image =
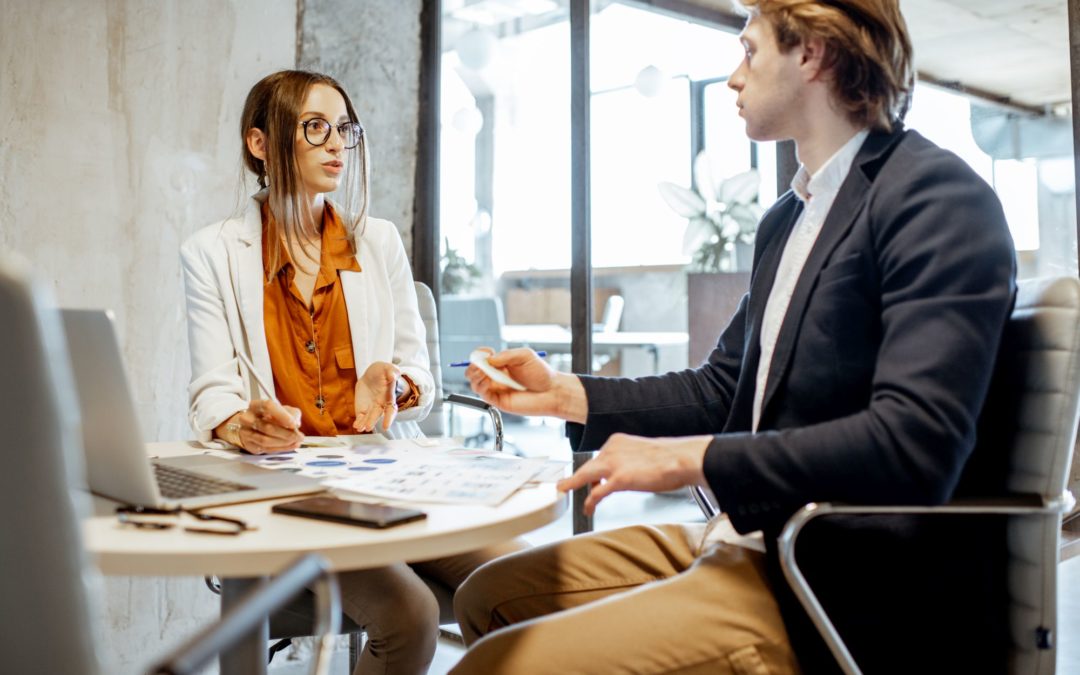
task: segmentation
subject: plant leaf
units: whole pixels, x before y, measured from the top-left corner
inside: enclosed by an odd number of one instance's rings
[[[711,220],[703,217],[696,217],[690,219],[684,234],[682,248],[683,255],[688,255],[698,250],[709,238],[715,231],[715,227]]]
[[[761,210],[754,201],[752,204],[735,204],[731,206],[727,212],[727,215],[738,223],[740,230],[744,232],[755,230],[761,217]]]
[[[713,181],[711,164],[705,150],[701,150],[695,158],[693,163],[694,181],[694,186],[697,194],[706,200],[715,199],[716,193]]]
[[[717,199],[730,207],[737,204],[747,204],[756,201],[760,183],[760,179],[757,170],[753,169],[736,175],[724,180],[717,188]]]
[[[686,188],[667,181],[662,181],[657,186],[661,196],[668,205],[673,210],[680,216],[686,218],[694,218],[702,216],[705,211],[705,203],[701,196]]]

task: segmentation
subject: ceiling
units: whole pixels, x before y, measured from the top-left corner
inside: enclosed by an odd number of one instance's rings
[[[1063,115],[1071,111],[1067,0],[901,0],[901,8],[907,20],[914,44],[917,68],[920,74],[940,83],[954,84],[974,92]],[[443,0],[444,14],[443,34],[444,48],[451,49],[455,38],[472,26],[487,25],[502,34],[527,30],[534,25],[565,20],[568,0]],[[731,0],[637,0],[634,4],[666,9],[691,8],[698,14],[713,12],[731,15]],[[608,4],[613,0],[593,0],[594,8]]]

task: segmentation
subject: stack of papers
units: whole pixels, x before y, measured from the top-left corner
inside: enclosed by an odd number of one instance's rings
[[[307,445],[294,452],[247,457],[247,461],[263,466],[318,478],[326,487],[401,502],[457,503],[497,505],[525,485],[558,480],[566,473],[567,462],[519,458],[512,455],[485,450],[438,444],[432,448],[430,440],[423,443],[403,443],[399,441],[392,444],[367,443],[347,446],[322,443]]]

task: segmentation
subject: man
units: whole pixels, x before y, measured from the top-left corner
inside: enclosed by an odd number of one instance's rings
[[[775,538],[789,516],[807,502],[939,504],[953,497],[975,443],[977,421],[1015,291],[1015,252],[995,194],[962,161],[901,125],[912,83],[911,46],[897,0],[742,0],[749,18],[741,36],[746,56],[729,80],[751,139],[794,139],[801,165],[789,191],[763,216],[757,236],[751,287],[708,360],[696,369],[634,380],[582,377],[554,372],[527,350],[508,350],[489,359],[529,389],[513,392],[471,367],[467,373],[477,393],[504,410],[566,418],[576,450],[601,450],[559,489],[591,487],[586,512],[617,490],[662,491],[695,484],[710,486],[725,515],[708,526],[637,527],[582,536],[496,561],[478,570],[457,594],[457,613],[468,643],[475,642],[456,672],[811,673],[830,672],[837,667],[785,584],[775,556]],[[993,672],[1005,669],[1000,567],[984,541],[1002,541],[997,527],[902,518],[835,518],[809,526],[799,547],[799,561],[865,672]],[[983,463],[969,466],[962,486],[984,487],[994,480]]]

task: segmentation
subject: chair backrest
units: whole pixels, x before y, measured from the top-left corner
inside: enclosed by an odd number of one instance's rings
[[[444,407],[443,396],[442,371],[438,321],[436,304],[431,289],[425,284],[421,282],[414,282],[418,303],[418,309],[425,326],[430,369],[435,385],[435,398],[430,412],[426,418],[419,423],[421,431],[427,436],[444,436],[446,432],[446,425],[443,411]]]
[[[598,327],[600,332],[611,333],[619,330],[625,302],[623,296],[617,294],[609,296],[605,302],[602,312],[600,323]]]
[[[499,297],[465,297],[443,296],[441,301],[440,324],[440,338],[442,358],[447,363],[467,361],[470,353],[478,346],[488,346],[497,351],[503,349],[505,344],[502,338],[503,310]],[[460,393],[469,390],[463,368],[444,368],[442,379],[444,387],[448,392]]]
[[[1006,328],[994,377],[981,420],[980,438],[1006,452],[996,459],[1003,463],[1007,492],[1034,494],[1049,500],[1070,499],[1066,489],[1080,411],[1080,281],[1074,278],[1021,281],[1014,310]],[[1010,673],[1053,673],[1055,664],[1054,642],[1061,638],[1057,634],[1056,578],[1061,522],[1061,513],[1042,516],[1012,516],[1007,523],[1009,624],[1012,639]],[[982,452],[983,461],[991,454]]]
[[[80,516],[88,512],[89,496],[85,486],[75,391],[60,318],[44,287],[31,283],[27,266],[0,256],[0,316],[5,317],[5,329],[0,332],[0,419],[6,465],[0,473],[0,627],[0,655],[5,673],[95,673],[100,671],[94,650],[95,623],[91,618],[91,599],[99,582],[88,561],[80,538]]]

